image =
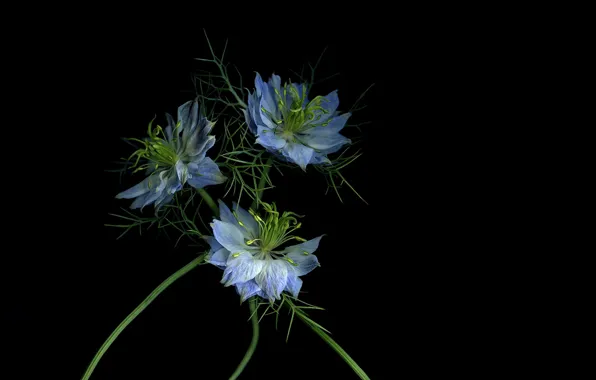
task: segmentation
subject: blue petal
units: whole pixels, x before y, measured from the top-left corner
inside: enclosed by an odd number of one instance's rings
[[[297,275],[295,272],[296,271],[288,270],[287,284],[284,290],[285,290],[297,298],[303,282]]]
[[[268,260],[260,272],[256,275],[255,280],[263,292],[268,300],[280,299],[280,295],[286,286],[288,278],[288,269],[285,263],[280,260]]]
[[[116,198],[121,199],[123,198],[128,199],[137,197],[146,193],[150,191],[149,185],[151,177],[148,177],[136,185],[116,195]]]
[[[254,280],[252,280],[245,282],[236,284],[236,288],[237,292],[241,297],[241,301],[243,302],[247,299],[256,294],[261,290]]]
[[[263,86],[262,91],[262,95],[260,101],[260,106],[264,108],[271,114],[275,116],[277,115],[277,103],[275,99],[276,96],[273,89],[273,86],[268,84],[268,85]]]
[[[315,152],[312,157],[310,163],[311,164],[315,165],[320,164],[331,164],[331,161],[323,154],[316,152]]]
[[[140,183],[125,191],[117,195],[116,198],[130,198],[137,197],[130,207],[132,209],[142,208],[152,203],[161,196],[165,187],[164,183],[167,179],[163,171],[152,174]]]
[[[290,159],[293,162],[300,166],[304,170],[305,170],[313,155],[314,151],[313,149],[298,143],[288,143],[282,150],[283,155]]]
[[[218,200],[219,210],[220,216],[219,214],[219,219],[223,222],[231,224],[235,226],[239,229],[241,228],[238,224],[236,219],[233,214],[229,208],[222,200]]]
[[[189,157],[192,157],[192,161],[198,161],[202,160],[205,156],[208,150],[214,146],[215,142],[215,136],[211,136],[203,137],[198,131],[192,136],[190,137],[188,141],[183,154]]]
[[[150,194],[151,193],[146,193],[136,198],[130,206],[131,209],[137,209],[143,207],[144,207],[146,200]]]
[[[262,95],[263,91],[263,89],[266,85],[263,81],[259,73],[257,71],[255,78],[255,84],[256,94],[259,99]]]
[[[282,94],[281,87],[281,79],[279,75],[273,74],[270,79],[269,83],[271,87],[271,88],[274,92],[273,91],[274,95],[276,89],[279,94]]]
[[[287,144],[286,140],[275,135],[275,133],[270,129],[264,128],[258,125],[258,137],[255,142],[261,145],[270,150],[276,151],[284,148]]]
[[[346,113],[333,117],[326,126],[322,126],[318,125],[314,127],[309,128],[305,133],[310,135],[323,136],[329,136],[337,134],[343,129],[347,121],[351,115],[351,113]]]
[[[320,240],[324,235],[318,237],[297,245],[290,246],[283,250],[283,253],[286,253],[286,257],[290,258],[296,265],[290,264],[293,268],[297,276],[301,276],[306,274],[316,268],[319,264],[317,257],[313,253],[318,247]]]
[[[289,264],[293,267],[294,273],[298,276],[302,276],[310,272],[320,265],[316,256],[317,255],[311,254],[306,255],[303,253],[291,252],[286,255],[295,262],[296,265]]]
[[[210,252],[206,261],[220,268],[220,269],[224,269],[226,267],[226,263],[229,257],[230,253],[230,251],[224,248],[222,248],[215,251]]]
[[[156,211],[158,210],[164,205],[168,204],[173,199],[174,195],[172,194],[163,194],[162,192],[162,196],[159,197],[155,202],[155,207]]]
[[[315,116],[312,122],[314,124],[318,124],[323,123],[333,116],[339,105],[339,101],[337,93],[337,89],[327,95],[320,105],[326,112],[320,111],[322,110],[317,110],[314,112]]]
[[[227,178],[221,173],[219,168],[211,158],[206,157],[198,163],[192,162],[187,165],[190,175],[187,182],[192,186],[198,189],[210,185],[220,184],[226,181]]]
[[[254,259],[250,253],[239,253],[238,257],[234,257],[235,253],[230,255],[227,261],[222,280],[222,282],[226,287],[251,280],[260,273],[264,265],[264,260]]]
[[[244,240],[244,236],[237,226],[230,223],[223,222],[218,220],[214,220],[212,224],[214,235],[218,242],[224,247],[230,251],[234,253],[241,253],[249,251],[249,247],[245,244]]]
[[[207,235],[202,237],[210,246],[211,247],[211,251],[216,251],[224,247],[221,245],[214,236],[207,236]]]
[[[183,140],[186,140],[186,137],[194,132],[197,126],[199,120],[198,109],[198,102],[194,101],[189,101],[181,105],[178,109],[178,122],[180,122],[183,134]]]
[[[304,84],[292,83],[292,85],[297,91],[300,98],[302,98],[303,94],[303,93],[306,89],[306,85]],[[288,91],[286,98],[286,103],[287,101],[289,105],[293,102],[293,99],[290,92]],[[305,96],[304,100],[301,105],[303,109],[304,108],[305,108],[309,101],[308,100],[308,96]]]
[[[283,251],[283,253],[297,252],[302,253],[305,251],[311,254],[315,252],[318,248],[320,241],[325,235],[320,235],[320,236],[299,244],[286,247]]]
[[[259,226],[257,222],[253,216],[247,211],[241,207],[235,202],[233,202],[233,208],[236,213],[238,217],[238,221],[242,223],[243,226],[240,226],[240,228],[248,232],[251,238],[257,238],[259,235]]]
[[[273,116],[279,120],[279,114],[278,116],[279,111],[270,112],[270,114],[265,113],[261,107],[264,102],[265,101],[261,99],[259,108],[255,110],[255,121],[257,116],[261,121],[256,123],[258,128],[263,127],[271,129],[275,129],[277,125],[272,118]],[[260,131],[257,132],[260,133]]]
[[[172,116],[168,113],[165,114],[165,115],[168,125],[168,127],[171,127],[171,130],[176,133],[176,136],[178,136],[180,131],[180,129],[175,127],[177,125]]]
[[[300,139],[305,145],[325,154],[335,152],[339,149],[346,144],[350,144],[351,140],[339,134],[321,135],[306,135],[300,138]],[[317,128],[325,128],[323,127],[314,127]]]
[[[188,175],[188,169],[186,165],[179,159],[176,163],[175,167],[178,179],[182,184],[186,183],[186,182]]]
[[[245,118],[245,121],[249,129],[252,134],[256,134],[256,124],[253,117],[252,118],[253,108],[252,101],[253,103],[252,97],[253,96],[249,95],[248,100],[248,109],[244,110],[243,110]]]

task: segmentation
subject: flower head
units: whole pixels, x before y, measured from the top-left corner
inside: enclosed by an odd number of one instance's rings
[[[263,204],[267,215],[262,218],[252,210],[248,212],[233,202],[233,212],[220,200],[220,220],[215,219],[211,225],[215,236],[205,237],[211,247],[207,261],[225,271],[221,282],[226,286],[235,286],[243,301],[252,296],[257,295],[270,301],[278,299],[284,290],[297,297],[302,285],[301,276],[307,274],[319,265],[317,257],[313,253],[318,247],[321,236],[308,241],[292,234],[301,224],[297,222],[296,214],[289,212],[279,213],[274,205]],[[279,249],[283,244],[294,239],[302,243]]]
[[[257,73],[255,81],[255,91],[248,98],[248,108],[245,112],[245,118],[251,132],[257,136],[256,142],[287,160],[297,164],[305,171],[308,164],[330,163],[327,154],[336,152],[344,145],[350,143],[349,139],[339,133],[351,115],[350,113],[340,114],[336,111],[339,103],[336,90],[325,96],[318,96],[309,101],[305,84],[287,83],[282,88],[279,76],[273,74],[268,83],[262,81],[261,76]]]
[[[118,194],[115,198],[136,198],[130,207],[134,209],[154,203],[156,208],[168,203],[173,197],[175,193],[183,187],[186,182],[196,188],[223,183],[227,179],[221,173],[216,163],[210,158],[206,156],[206,152],[215,144],[215,137],[208,134],[215,125],[200,114],[197,101],[189,101],[178,108],[178,120],[176,124],[171,115],[166,114],[168,125],[165,129],[165,133],[159,125],[152,131],[150,122],[148,130],[149,137],[143,141],[144,147],[136,151],[132,156],[137,156],[136,170],[146,170],[148,177],[138,184],[127,190]],[[142,165],[137,165],[142,158],[146,162]]]

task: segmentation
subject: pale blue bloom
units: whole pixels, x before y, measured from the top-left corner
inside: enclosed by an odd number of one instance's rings
[[[336,90],[325,96],[318,96],[309,102],[305,84],[287,83],[282,88],[279,76],[273,75],[266,84],[257,72],[255,81],[255,91],[248,96],[248,108],[244,111],[247,125],[252,133],[257,137],[256,142],[286,160],[297,164],[305,171],[308,164],[330,163],[327,154],[337,152],[343,145],[351,143],[349,139],[339,133],[351,115],[350,113],[339,114],[337,110],[339,101]]]
[[[214,123],[206,119],[199,111],[199,106],[197,102],[189,101],[178,108],[178,120],[176,124],[171,115],[166,114],[168,125],[165,129],[165,134],[158,125],[153,131],[149,124],[149,138],[145,139],[143,148],[134,153],[138,159],[142,159],[147,162],[136,169],[145,169],[149,176],[140,183],[125,191],[118,194],[115,198],[136,198],[130,207],[134,209],[141,208],[153,203],[157,209],[171,201],[175,193],[181,189],[187,181],[192,187],[199,189],[211,185],[223,183],[226,179],[221,173],[216,163],[210,158],[206,156],[206,152],[215,144],[215,137],[207,134],[212,130]]]
[[[215,236],[205,237],[211,248],[206,261],[224,270],[221,282],[226,286],[234,286],[243,301],[254,295],[273,301],[280,298],[283,290],[297,297],[302,285],[301,277],[320,265],[314,253],[318,247],[321,236],[308,241],[290,234],[301,226],[291,212],[285,212],[280,216],[274,205],[263,204],[268,214],[264,220],[252,211],[248,212],[233,202],[233,212],[223,202],[219,200],[220,219],[215,219],[211,225]],[[281,245],[292,240],[298,240],[302,243],[280,249]]]

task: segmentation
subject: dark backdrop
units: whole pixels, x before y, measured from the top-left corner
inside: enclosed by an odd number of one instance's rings
[[[305,276],[302,299],[326,309],[311,314],[373,379],[391,379],[405,373],[449,372],[447,368],[465,368],[466,357],[456,355],[458,340],[452,321],[473,318],[456,314],[458,278],[449,271],[462,260],[463,240],[453,243],[463,231],[456,228],[458,203],[451,196],[456,168],[446,163],[459,152],[445,148],[448,128],[436,123],[450,112],[439,103],[448,101],[444,63],[450,59],[440,51],[414,41],[408,33],[396,38],[383,29],[346,27],[294,41],[292,33],[271,33],[256,39],[248,32],[213,30],[209,38],[218,52],[229,38],[226,61],[239,66],[246,87],[253,88],[254,70],[267,79],[274,71],[285,79],[306,64],[315,62],[326,46],[317,77],[341,74],[315,87],[317,95],[339,89],[340,111],[345,111],[374,82],[363,103],[368,106],[353,116],[356,121],[372,122],[361,129],[363,155],[343,173],[369,204],[365,204],[346,188],[341,189],[343,204],[327,187],[317,171],[286,170],[284,178],[272,170],[276,189],[264,193],[264,201],[276,201],[281,208],[303,214],[303,236],[310,238],[326,233],[317,252],[322,266]],[[106,171],[114,168],[111,162],[132,152],[120,137],[143,137],[148,123],[155,115],[162,125],[165,111],[175,115],[178,106],[193,97],[191,74],[202,68],[215,69],[192,58],[210,56],[206,41],[199,28],[192,43],[183,49],[153,49],[138,54],[133,41],[122,43],[126,48],[76,63],[80,85],[47,115],[61,132],[43,143],[53,151],[35,164],[53,168],[42,189],[35,187],[36,225],[45,225],[27,236],[27,246],[39,255],[17,255],[28,276],[12,273],[19,279],[10,291],[16,301],[9,309],[12,356],[25,358],[24,374],[35,369],[34,362],[50,353],[61,357],[51,363],[66,367],[55,372],[59,378],[79,378],[107,336],[159,283],[197,256],[197,250],[156,235],[154,230],[132,231],[119,240],[120,231],[103,225],[117,221],[108,215],[130,205],[130,200],[117,200],[113,196],[141,180],[141,175],[122,177]],[[122,333],[99,364],[92,379],[227,379],[242,358],[252,336],[247,305],[241,305],[234,290],[220,285],[221,270],[208,265],[195,269],[172,285]],[[289,317],[281,315],[278,332],[271,316],[261,321],[261,340],[241,379],[356,379],[356,375],[330,347],[296,319],[288,344],[284,340]],[[31,225],[24,212],[18,225]]]

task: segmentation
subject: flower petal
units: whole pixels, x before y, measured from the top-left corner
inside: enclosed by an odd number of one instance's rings
[[[258,293],[261,290],[257,284],[254,280],[252,280],[245,282],[236,284],[236,288],[237,292],[241,297],[241,301],[243,302],[247,299]]]
[[[297,90],[299,98],[303,98],[303,92],[306,91],[306,85],[304,84],[292,83],[292,86]],[[286,98],[287,105],[288,104],[292,104],[293,100],[294,100],[290,91],[287,91]],[[303,109],[304,108],[305,108],[308,103],[308,98],[306,95],[301,105]]]
[[[213,147],[215,143],[215,136],[211,136],[203,135],[203,133],[197,131],[192,135],[190,136],[186,144],[182,153],[184,155],[192,158],[193,161],[203,159],[205,156],[207,151]]]
[[[168,194],[162,193],[162,195],[157,199],[156,199],[154,204],[156,211],[160,209],[162,206],[167,204],[173,199],[174,195],[172,194]]]
[[[293,296],[297,298],[299,294],[299,292],[303,283],[302,279],[299,278],[295,272],[296,271],[289,270],[288,272],[287,283],[285,289],[288,292]]]
[[[318,124],[326,122],[330,117],[334,116],[335,112],[339,105],[339,101],[337,93],[337,89],[328,94],[320,104],[320,105],[325,111],[317,110],[314,112],[315,116],[311,124]]]
[[[331,161],[323,154],[316,152],[315,152],[312,157],[310,163],[311,164],[315,165],[320,164],[331,164]]]
[[[230,253],[230,251],[224,248],[220,248],[219,250],[213,251],[213,250],[209,253],[206,261],[220,268],[220,269],[224,269],[226,267],[226,263],[229,257]]]
[[[227,178],[222,174],[217,164],[208,156],[197,162],[192,162],[187,165],[190,175],[187,182],[192,186],[198,189],[206,186],[220,184],[226,181]]]
[[[262,95],[260,99],[260,107],[262,107],[270,114],[276,116],[277,112],[277,104],[275,99],[275,95],[272,84],[268,84],[262,87]]]
[[[223,222],[216,219],[214,219],[212,226],[215,237],[220,244],[227,249],[232,252],[237,253],[247,253],[249,250],[244,241],[244,236],[237,226],[230,223]]]
[[[334,135],[340,132],[344,127],[347,121],[350,117],[352,113],[346,113],[339,115],[332,118],[326,126],[318,125],[310,128],[306,131],[304,133],[315,136],[327,136]]]
[[[258,137],[255,142],[261,145],[270,150],[276,151],[285,147],[287,143],[285,139],[276,136],[273,130],[261,126],[257,126],[258,133]]]
[[[257,71],[255,78],[255,84],[256,94],[259,99],[262,95],[263,91],[263,88],[267,85],[263,82],[262,78],[258,72]]]
[[[178,121],[181,125],[183,136],[183,140],[187,140],[187,136],[189,136],[194,133],[199,121],[198,102],[194,101],[189,101],[181,105],[178,109]]]
[[[257,222],[253,216],[247,211],[241,207],[235,202],[233,202],[233,208],[237,215],[238,219],[237,223],[239,224],[240,228],[248,232],[249,236],[253,239],[259,237],[259,226]]]
[[[156,179],[151,177],[144,178],[144,180],[130,188],[116,195],[116,198],[121,199],[123,198],[128,199],[137,197],[146,193],[150,191],[149,185],[154,183]]]
[[[178,179],[182,184],[186,183],[188,175],[188,170],[187,165],[186,165],[179,159],[176,163],[175,167]]]
[[[221,281],[226,287],[251,280],[260,273],[264,266],[264,260],[254,259],[250,253],[242,252],[232,253],[228,258],[224,272],[223,277]]]
[[[220,249],[224,246],[221,246],[221,245],[214,236],[205,235],[201,237],[209,244],[209,245],[212,251],[215,251]]]
[[[223,222],[231,224],[235,226],[239,229],[241,228],[238,224],[236,219],[233,214],[229,208],[222,200],[218,200],[219,210],[219,219]]]
[[[305,251],[310,254],[314,253],[318,248],[320,241],[325,235],[320,235],[320,236],[299,244],[286,247],[282,252],[284,253],[297,252],[301,253],[301,255]]]
[[[286,286],[287,285],[288,269],[285,263],[280,260],[268,260],[260,272],[256,275],[255,280],[266,296],[271,302],[275,299],[280,299],[280,295]]]
[[[305,170],[313,155],[314,151],[313,149],[298,143],[289,143],[282,149],[282,154],[298,165],[304,170]]]
[[[248,109],[244,110],[245,121],[251,133],[256,134],[257,130],[256,129],[256,124],[254,119],[252,115],[253,111],[253,96],[249,95],[248,98]]]
[[[290,246],[284,249],[282,253],[286,253],[286,257],[291,259],[294,263],[294,265],[290,264],[294,269],[296,275],[301,276],[307,274],[318,266],[320,266],[318,259],[313,253],[317,250],[320,241],[324,234],[318,237],[297,245]]]
[[[300,138],[300,139],[305,145],[314,149],[320,152],[325,151],[329,151],[333,150],[333,152],[339,150],[342,146],[351,142],[349,139],[342,135],[338,134],[331,134],[329,135],[306,135]],[[323,127],[314,127],[317,128],[325,128]]]

